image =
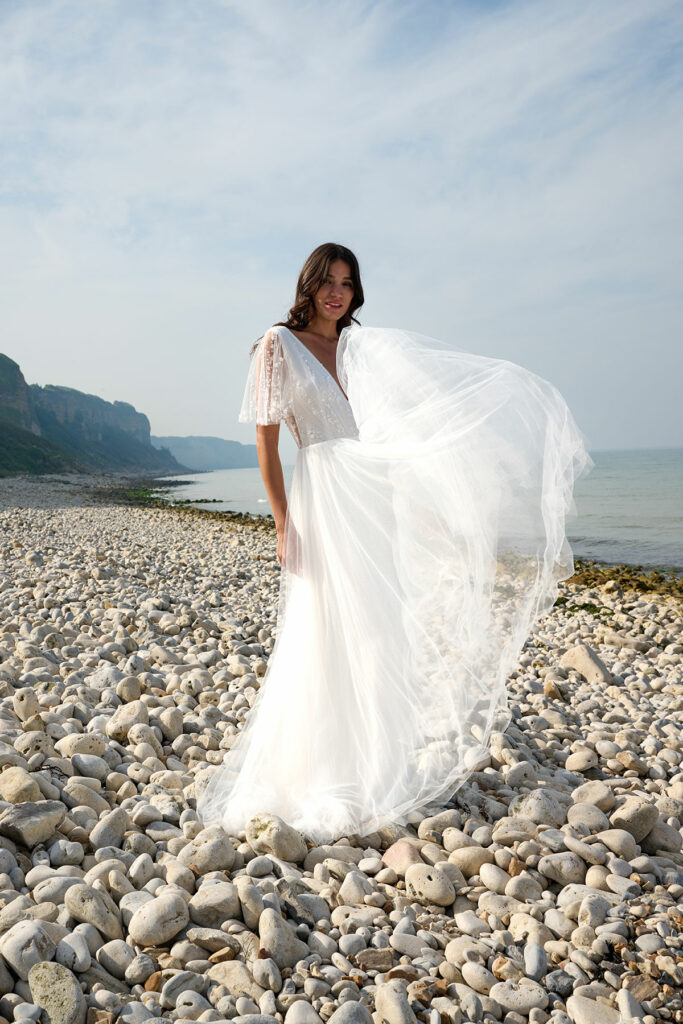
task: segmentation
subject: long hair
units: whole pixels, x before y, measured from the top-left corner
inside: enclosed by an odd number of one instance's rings
[[[328,274],[331,263],[338,259],[344,260],[349,265],[354,294],[347,312],[337,322],[337,333],[353,322],[359,324],[358,319],[353,315],[365,302],[358,261],[354,253],[342,244],[329,242],[319,245],[306,259],[298,279],[294,303],[290,309],[286,319],[275,324],[296,330],[305,330],[314,316],[314,306],[313,297],[325,281]],[[261,339],[259,338],[251,349],[252,353]]]

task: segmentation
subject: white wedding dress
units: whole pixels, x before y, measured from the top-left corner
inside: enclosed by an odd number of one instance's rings
[[[574,574],[573,556],[565,534],[565,517],[576,512],[572,493],[576,477],[593,466],[582,435],[559,391],[552,384],[510,361],[474,355],[414,332],[353,326],[341,331],[337,352],[338,383],[312,352],[284,326],[267,331],[253,355],[239,420],[265,424],[285,421],[299,448],[289,495],[276,641],[258,695],[239,735],[197,800],[203,824],[220,823],[235,836],[257,812],[275,813],[318,844],[351,834],[366,835],[388,823],[406,823],[408,813],[445,803],[484,757],[492,730],[504,730],[510,719],[505,682],[535,621],[553,606],[560,581]]]

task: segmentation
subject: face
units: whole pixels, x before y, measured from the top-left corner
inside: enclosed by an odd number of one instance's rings
[[[327,277],[314,296],[315,314],[322,320],[336,323],[349,309],[354,293],[350,266],[346,261],[338,259],[331,262]]]

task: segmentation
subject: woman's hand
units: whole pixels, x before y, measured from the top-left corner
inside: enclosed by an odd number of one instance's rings
[[[283,565],[284,550],[285,542],[285,537],[284,528],[277,530],[277,559],[280,565]]]
[[[277,558],[282,567],[300,576],[302,575],[302,552],[301,539],[292,523],[288,520],[287,526],[277,530]]]

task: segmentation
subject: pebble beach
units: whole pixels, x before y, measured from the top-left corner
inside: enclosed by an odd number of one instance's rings
[[[318,847],[273,815],[256,816],[237,836],[200,825],[196,797],[241,730],[258,693],[275,640],[280,575],[272,520],[124,500],[125,480],[62,474],[0,478],[0,1024],[140,1024],[151,1019],[249,1024],[480,1024],[611,1024],[683,1022],[683,612],[680,586],[644,580],[645,574],[596,566],[561,585],[557,604],[536,625],[507,684],[513,720],[505,733],[494,733],[489,754],[448,802],[409,823]]]

